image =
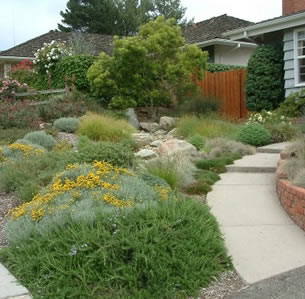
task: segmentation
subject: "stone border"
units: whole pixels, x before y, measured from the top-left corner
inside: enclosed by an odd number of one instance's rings
[[[287,213],[292,219],[301,229],[305,230],[305,189],[300,187],[294,186],[287,178],[285,174],[281,173],[277,173],[277,193],[281,204]],[[279,166],[288,156],[281,152],[281,159],[278,164]]]

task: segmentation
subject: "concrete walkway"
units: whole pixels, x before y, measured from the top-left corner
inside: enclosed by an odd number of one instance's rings
[[[221,181],[214,185],[213,191],[208,194],[207,201],[218,221],[225,238],[226,245],[233,260],[234,266],[244,280],[250,284],[254,283],[305,265],[305,234],[289,217],[281,206],[276,193],[275,174],[276,165],[279,158],[279,153],[286,145],[280,144],[258,149],[259,153],[252,156],[247,156],[228,167],[228,172],[221,176]]]
[[[1,263],[0,265],[0,299],[28,299],[32,298],[30,295],[28,290],[24,287],[20,285],[17,281]]]

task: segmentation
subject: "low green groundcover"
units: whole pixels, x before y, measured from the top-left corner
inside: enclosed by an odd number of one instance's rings
[[[210,282],[222,272],[232,268],[231,261],[227,254],[217,222],[211,214],[207,206],[192,199],[171,200],[144,204],[138,207],[119,209],[113,214],[101,213],[94,222],[74,221],[44,234],[35,233],[26,241],[15,243],[0,251],[0,259],[20,281],[28,288],[35,298],[184,298],[198,295],[200,288],[208,286]]]

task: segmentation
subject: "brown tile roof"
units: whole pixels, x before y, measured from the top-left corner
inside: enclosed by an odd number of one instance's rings
[[[197,43],[209,40],[216,38],[224,38],[222,35],[225,31],[232,30],[248,26],[254,24],[254,23],[244,20],[229,16],[225,14],[223,15],[199,22],[188,26],[183,30],[183,34],[185,38],[188,43]]]
[[[63,41],[67,41],[71,40],[72,34],[71,32],[51,31],[47,33],[30,40],[4,51],[0,52],[0,56],[6,56],[29,57],[34,57],[34,53],[43,46],[43,43],[48,43],[54,40]],[[83,35],[84,39],[93,44],[94,51],[93,55],[99,55],[99,53],[103,51],[111,55],[112,49],[112,43],[113,37],[109,35],[97,34],[91,34],[85,33]]]

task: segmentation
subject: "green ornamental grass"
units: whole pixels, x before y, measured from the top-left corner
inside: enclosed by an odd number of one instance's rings
[[[112,117],[90,113],[83,117],[79,130],[80,134],[88,137],[92,140],[97,141],[111,141],[116,142],[125,139],[131,139],[131,135],[135,130],[129,125],[127,121],[123,120],[116,119]]]

